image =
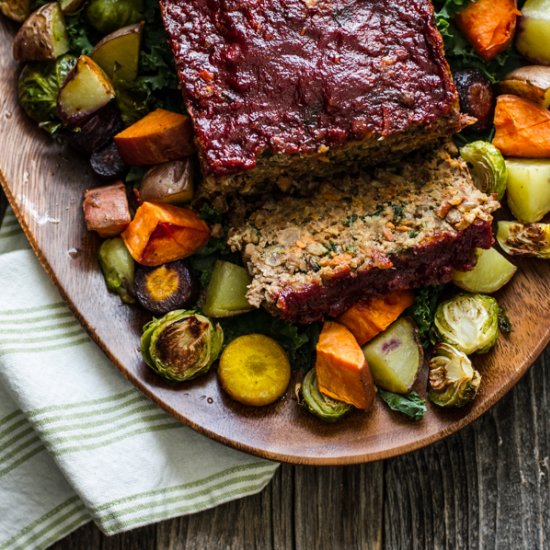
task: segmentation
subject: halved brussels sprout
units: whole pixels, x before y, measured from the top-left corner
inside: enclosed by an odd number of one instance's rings
[[[321,393],[318,384],[315,369],[311,369],[305,376],[300,387],[300,392],[302,403],[312,414],[327,422],[334,422],[338,420],[350,411],[353,407],[352,405],[336,400]]]
[[[460,154],[469,166],[472,177],[477,188],[483,192],[489,194],[495,194],[499,200],[503,197],[506,189],[507,175],[507,170],[505,161],[501,153],[495,146],[488,142],[482,141],[476,141],[466,145],[460,149]]]
[[[100,247],[99,252],[99,260],[101,269],[104,276],[107,287],[109,291],[119,295],[122,301],[126,303],[134,303],[133,293],[135,270],[135,263],[124,243],[120,237],[105,240]]]
[[[469,271],[465,271],[453,270],[453,283],[459,287],[469,292],[486,293],[491,293],[495,292],[505,285],[513,276],[518,268],[510,262],[494,248],[488,249],[476,249],[477,259],[475,267]]]
[[[497,233],[496,237],[499,244],[506,253],[512,255],[518,255],[531,256],[544,259],[550,259],[550,224],[544,223],[522,224],[518,222],[504,221],[500,221],[497,225]]]
[[[144,326],[141,338],[141,351],[145,363],[164,378],[174,381],[186,381],[206,373],[218,357],[223,344],[223,332],[219,324],[213,324],[208,318],[193,311],[175,310],[159,319],[154,319]]]
[[[447,343],[438,343],[434,349],[434,354],[429,364],[429,388],[428,397],[435,404],[442,407],[461,407],[472,401],[476,396],[481,380],[481,376],[478,371],[474,369],[470,360],[465,354]]]
[[[499,334],[498,321],[499,307],[497,302],[494,298],[481,294],[461,294],[441,303],[437,308],[434,320],[434,325],[436,332],[442,341],[452,345],[467,355],[474,353],[486,353],[494,346]]]

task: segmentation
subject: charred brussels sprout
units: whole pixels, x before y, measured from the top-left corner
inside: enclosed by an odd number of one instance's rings
[[[518,222],[504,221],[499,221],[496,238],[500,246],[507,254],[514,255],[518,255],[531,256],[544,259],[550,259],[550,224],[546,223],[541,223],[523,224]]]
[[[103,34],[108,34],[122,27],[138,22],[144,18],[144,4],[143,0],[91,0],[86,7],[86,16],[89,23],[98,31]]]
[[[128,303],[134,303],[133,292],[135,267],[135,263],[121,238],[117,237],[112,239],[105,240],[100,247],[99,252],[99,262],[109,291],[119,295],[123,302]]]
[[[30,118],[39,123],[40,127],[51,133],[55,132],[61,125],[57,117],[57,98],[59,90],[67,76],[76,64],[76,57],[69,55],[65,55],[52,62],[35,62],[27,64],[21,72],[18,82],[18,93],[19,103]]]
[[[476,187],[485,193],[490,194],[495,194],[499,200],[503,197],[506,190],[507,176],[507,167],[501,152],[491,143],[483,141],[475,141],[465,146],[460,149],[460,154],[467,163],[470,169]]]
[[[314,415],[328,422],[334,422],[338,420],[346,414],[353,408],[352,405],[336,400],[321,393],[318,384],[315,369],[311,369],[304,377],[300,390],[301,397],[303,405]]]
[[[472,401],[476,396],[481,380],[481,376],[478,371],[474,369],[470,360],[465,354],[447,343],[440,343],[435,346],[433,356],[429,364],[429,390],[428,395],[430,400],[437,405],[443,407],[461,407]]]
[[[175,310],[159,319],[154,319],[144,326],[141,338],[141,351],[145,363],[164,378],[174,381],[184,381],[192,379],[207,372],[220,353],[223,343],[223,331],[218,324],[214,325],[208,318],[193,311]]]
[[[492,297],[480,294],[459,294],[451,299],[441,303],[437,309],[434,320],[435,330],[442,341],[452,345],[467,355],[474,353],[487,353],[494,345],[499,335],[498,322],[499,307],[497,301]]]

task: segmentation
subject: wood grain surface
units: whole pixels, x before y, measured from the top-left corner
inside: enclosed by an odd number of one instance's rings
[[[368,550],[373,549],[396,550],[467,549],[490,550],[547,550],[550,546],[550,356],[549,349],[511,392],[488,413],[455,435],[424,449],[397,458],[356,466],[318,468],[303,466],[282,465],[271,483],[261,494],[223,505],[210,511],[165,522],[108,538],[90,523],[53,546],[51,550],[99,549],[106,550],[291,550]]]
[[[304,464],[348,464],[383,459],[425,446],[461,429],[478,417],[501,398],[520,378],[543,349],[550,336],[550,325],[541,321],[550,315],[550,264],[536,261],[522,261],[520,272],[498,297],[507,309],[516,329],[509,338],[501,338],[494,351],[487,355],[476,358],[476,364],[483,376],[482,388],[473,405],[456,411],[443,411],[431,406],[423,422],[413,423],[390,411],[379,401],[368,414],[356,412],[335,425],[326,425],[297,406],[290,389],[286,397],[271,406],[255,409],[238,405],[221,392],[214,372],[191,383],[170,385],[145,367],[138,351],[140,331],[147,317],[136,308],[123,306],[118,298],[108,293],[97,265],[98,239],[85,230],[80,207],[83,189],[97,184],[87,169],[86,161],[51,140],[24,116],[16,101],[16,82],[17,68],[11,57],[10,42],[13,30],[2,20],[0,33],[0,182],[40,261],[76,315],[98,344],[126,377],[167,411],[204,434],[242,450],[273,459]]]

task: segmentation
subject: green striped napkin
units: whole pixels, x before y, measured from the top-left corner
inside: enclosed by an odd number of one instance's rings
[[[12,212],[8,210],[0,229],[0,286],[2,294],[0,305],[0,550],[45,548],[91,519],[108,535],[169,518],[210,508],[224,502],[260,491],[272,478],[277,465],[242,453],[213,442],[179,423],[143,396],[124,379],[93,343],[65,305],[31,252]]]

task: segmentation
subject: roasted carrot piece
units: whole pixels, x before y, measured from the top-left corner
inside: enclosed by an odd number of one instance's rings
[[[191,155],[195,151],[191,121],[189,116],[161,109],[156,109],[118,134],[114,138],[120,153],[125,162],[130,165],[152,165],[180,159]]]
[[[132,257],[141,265],[154,266],[184,258],[196,252],[205,245],[209,237],[209,229],[207,225],[196,213],[189,209],[176,207],[172,205],[161,203],[144,202],[138,209],[132,221],[121,235]]]
[[[507,48],[513,38],[516,26],[517,16],[522,14],[517,8],[517,0],[476,0],[459,13],[454,20],[457,26],[462,32],[480,57],[487,61],[492,59]]]
[[[368,301],[357,303],[340,316],[337,321],[347,327],[355,337],[359,345],[361,346],[383,331],[400,316],[402,312],[414,302],[414,294],[410,291],[397,291],[386,296],[372,299]]]
[[[494,121],[495,133],[493,143],[504,155],[509,156],[529,158],[541,158],[550,157],[550,111],[517,96],[505,94],[497,97]]]
[[[323,326],[316,349],[316,362],[315,367],[320,391],[330,397],[351,404],[360,409],[366,410],[370,408],[373,402],[375,395],[373,379],[362,351],[353,334],[344,326],[336,322],[326,321]]]

